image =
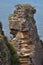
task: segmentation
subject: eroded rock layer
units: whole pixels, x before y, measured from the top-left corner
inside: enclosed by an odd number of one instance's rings
[[[35,8],[30,5],[26,4],[22,5],[16,5],[16,9],[15,9],[13,14],[9,17],[9,21],[10,33],[13,34],[14,38],[11,40],[13,47],[15,47],[18,55],[21,62],[21,65],[42,65],[41,62],[42,64],[43,52],[42,47],[40,41],[37,31],[37,29],[35,23],[36,23],[34,19],[34,13],[36,12]],[[41,54],[40,55],[40,53],[41,53]]]

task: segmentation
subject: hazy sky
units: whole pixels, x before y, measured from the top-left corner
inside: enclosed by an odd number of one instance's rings
[[[0,0],[0,21],[2,21],[3,26],[3,30],[4,30],[6,35],[9,36],[9,26],[8,28],[9,23],[8,19],[9,15],[13,13],[14,9],[14,6],[17,4],[27,4],[27,3],[32,5],[35,6],[35,7],[37,11],[35,15],[36,25],[37,25],[38,33],[41,39],[42,38],[43,40],[43,0]]]

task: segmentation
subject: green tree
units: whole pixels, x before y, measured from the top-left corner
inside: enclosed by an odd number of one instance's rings
[[[7,37],[5,37],[6,44],[10,51],[11,57],[11,65],[20,65],[20,62],[17,55],[16,51],[13,47],[12,44],[9,43],[7,39]]]
[[[43,41],[41,39],[40,41],[42,46],[43,46]]]
[[[0,27],[2,30],[2,23],[0,21]]]

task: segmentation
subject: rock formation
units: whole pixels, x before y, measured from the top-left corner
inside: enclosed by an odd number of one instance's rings
[[[13,11],[15,12],[11,15],[10,14],[9,21],[10,33],[13,34],[13,39],[11,40],[13,47],[15,47],[16,50],[19,57],[20,62],[21,60],[21,65],[43,65],[43,51],[40,40],[38,34],[37,29],[35,23],[36,23],[34,19],[34,15],[36,11],[36,9],[30,5],[26,4],[20,5],[21,4],[14,6],[17,8]]]
[[[0,21],[0,65],[10,65],[10,54],[9,50],[6,45],[5,43],[4,36],[5,36],[3,31],[2,30],[2,23]]]

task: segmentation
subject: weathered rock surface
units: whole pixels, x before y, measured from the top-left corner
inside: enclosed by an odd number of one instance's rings
[[[35,24],[36,23],[34,19],[34,13],[36,12],[35,8],[30,5],[25,5],[27,4],[23,5],[16,5],[16,9],[13,14],[9,17],[9,21],[10,33],[14,35],[12,36],[16,35],[15,36],[11,41],[14,48],[15,47],[17,51],[17,53],[21,62],[21,65],[43,65],[43,49],[41,44],[40,39],[38,35],[37,28]]]

